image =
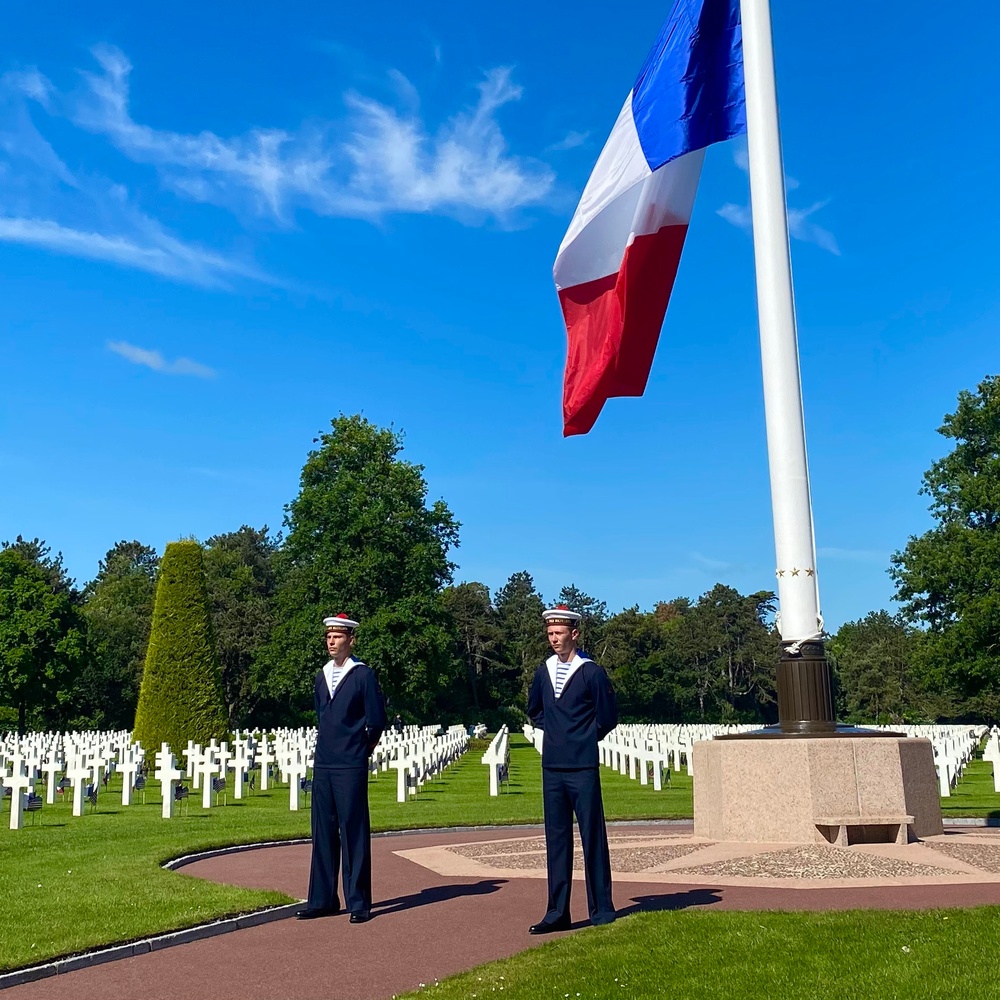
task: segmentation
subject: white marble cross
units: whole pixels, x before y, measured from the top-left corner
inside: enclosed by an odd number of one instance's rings
[[[57,773],[63,769],[65,762],[59,758],[55,751],[51,751],[45,759],[42,769],[46,776],[46,803],[53,804],[55,800],[55,790]]]
[[[12,774],[4,777],[3,782],[4,786],[11,789],[11,806],[10,829],[14,830],[22,828],[23,820],[24,792],[28,791],[34,780],[30,773],[30,769],[25,769],[20,765],[14,769]]]
[[[300,781],[306,774],[306,764],[296,755],[289,756],[284,771],[289,781],[290,801],[289,807],[291,811],[298,811],[299,806]]]
[[[202,807],[209,810],[212,805],[212,779],[219,770],[219,766],[211,749],[206,749],[205,753],[199,760],[195,770],[196,777],[200,778],[202,791]]]
[[[246,771],[250,761],[250,750],[248,744],[242,740],[237,740],[235,744],[235,752],[230,767],[234,772],[234,799],[243,799],[243,784],[245,779]]]
[[[184,776],[184,772],[175,766],[175,761],[168,745],[164,742],[155,756],[155,765],[154,778],[161,784],[162,808],[162,818],[167,819],[172,818],[174,802],[174,785]]]
[[[191,780],[193,789],[201,788],[199,767],[203,759],[202,749],[200,745],[189,741],[187,748],[184,753],[186,764],[186,769],[187,777]]]
[[[1000,737],[994,732],[987,741],[987,745],[983,753],[983,760],[990,762],[992,766],[995,792],[1000,792]]]
[[[266,735],[262,735],[260,750],[257,757],[261,772],[261,779],[260,788],[262,792],[268,790],[268,775],[269,765],[275,762],[276,759],[273,753],[273,747],[269,742]]]
[[[86,784],[90,782],[92,774],[91,768],[83,756],[72,758],[70,765],[67,769],[66,775],[73,784],[73,816],[78,817],[83,815],[83,809]]]
[[[120,766],[123,778],[122,791],[122,806],[128,806],[131,804],[131,799],[135,777],[140,765],[140,762],[134,750],[130,748],[124,754],[124,759]]]

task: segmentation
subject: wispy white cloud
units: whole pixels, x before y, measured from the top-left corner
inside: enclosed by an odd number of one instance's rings
[[[829,203],[828,199],[816,203],[805,209],[788,208],[787,213],[789,231],[792,237],[804,242],[812,243],[835,255],[841,255],[835,236],[827,229],[811,221],[811,216]]]
[[[6,73],[0,79],[0,90],[17,92],[49,109],[55,89],[49,80],[35,68],[21,70],[13,70]]]
[[[226,286],[228,276],[263,277],[254,269],[222,256],[176,239],[155,227],[145,234],[145,238],[115,234],[110,235],[67,227],[49,219],[9,217],[0,216],[0,241],[39,247],[50,251],[92,260],[104,261],[204,286]]]
[[[787,207],[788,228],[790,236],[800,241],[812,243],[833,254],[839,256],[841,252],[833,233],[812,220],[811,216],[830,203],[828,198],[803,209]],[[743,205],[727,203],[717,209],[717,214],[731,224],[748,232],[752,229],[751,209],[749,204]],[[745,173],[749,173],[749,162],[748,151],[745,140],[733,144],[733,156],[736,166]],[[795,178],[786,176],[785,181],[786,191],[794,191],[800,187],[800,182]]]
[[[102,71],[84,73],[85,89],[72,114],[77,125],[105,136],[129,159],[157,167],[165,183],[184,196],[229,207],[244,206],[284,222],[297,207],[325,215],[372,218],[395,212],[452,214],[466,219],[487,216],[503,220],[519,209],[544,202],[554,186],[554,174],[545,164],[511,154],[496,116],[501,107],[521,99],[522,89],[512,82],[510,68],[491,69],[479,85],[476,104],[452,115],[433,132],[419,115],[419,94],[407,78],[394,69],[388,75],[400,107],[352,91],[345,95],[347,119],[338,124],[315,124],[293,131],[259,127],[228,139],[209,131],[189,134],[157,129],[134,121],[129,108],[129,77],[133,67],[119,49],[100,45],[92,51]]]
[[[15,243],[91,260],[107,262],[198,285],[224,287],[237,277],[264,280],[264,276],[252,263],[181,240],[136,207],[126,186],[91,175],[71,171],[38,129],[29,111],[29,100],[52,109],[55,89],[35,71],[18,71],[0,76],[0,242]]]
[[[109,341],[106,346],[109,350],[134,364],[145,367],[162,374],[173,375],[192,376],[200,378],[213,378],[217,374],[212,368],[187,358],[183,357],[170,361],[166,360],[158,350],[144,348],[122,341]]]
[[[554,152],[570,150],[581,146],[586,143],[590,136],[590,131],[582,132],[571,130],[562,139],[546,147],[546,152]]]
[[[734,203],[726,203],[717,210],[717,214],[731,224],[748,232],[751,231],[752,223],[750,205],[738,205]]]
[[[244,225],[256,218],[289,225],[297,213],[378,220],[391,213],[445,214],[474,225],[493,218],[502,225],[517,222],[523,208],[550,202],[556,179],[547,164],[511,153],[498,116],[523,96],[508,67],[486,72],[471,103],[435,125],[424,119],[418,90],[399,70],[388,71],[387,101],[350,90],[337,121],[308,123],[292,129],[258,127],[228,138],[211,131],[181,132],[162,129],[134,120],[130,106],[131,63],[118,48],[102,44],[92,50],[98,68],[82,73],[78,90],[63,93],[36,68],[16,68],[0,76],[0,240],[150,272],[177,281],[209,287],[230,287],[239,279],[271,281],[249,258],[184,240],[141,209],[135,192],[143,190],[141,177],[131,186],[87,171],[86,164],[70,169],[40,129],[50,115],[107,140],[133,163],[154,168],[163,185],[185,200],[216,205],[233,211]]]

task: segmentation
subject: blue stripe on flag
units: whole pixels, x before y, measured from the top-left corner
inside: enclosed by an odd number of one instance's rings
[[[738,0],[677,0],[644,64],[633,87],[632,111],[641,147],[652,171],[687,153],[746,132],[742,35]]]

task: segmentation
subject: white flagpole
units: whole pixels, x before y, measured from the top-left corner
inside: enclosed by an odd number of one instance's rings
[[[783,171],[779,131],[770,18],[768,0],[741,0],[741,7],[751,202],[767,439],[776,553],[780,632],[786,651],[797,655],[802,642],[819,642],[823,629],[819,606],[811,499],[809,485]]]

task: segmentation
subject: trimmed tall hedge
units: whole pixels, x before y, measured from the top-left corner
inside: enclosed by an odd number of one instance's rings
[[[179,754],[190,740],[203,744],[226,736],[227,718],[210,614],[202,549],[196,541],[181,541],[168,544],[161,561],[150,635],[132,738],[142,743],[149,754],[158,750],[162,741],[168,743],[175,754]]]

